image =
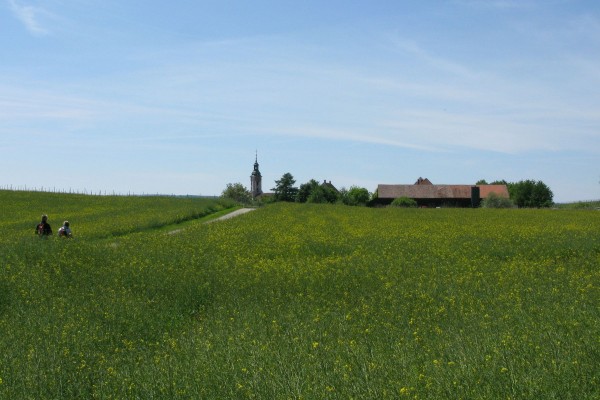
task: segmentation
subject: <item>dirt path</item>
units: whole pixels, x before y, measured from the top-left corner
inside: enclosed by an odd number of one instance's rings
[[[213,220],[208,221],[207,223],[211,223],[217,221],[219,221],[235,217],[246,213],[255,210],[255,208],[242,208],[222,216]]]
[[[224,220],[238,216],[246,213],[255,210],[255,208],[241,208],[243,209],[239,209],[227,214],[215,219],[208,221],[204,223],[212,223],[212,222]],[[183,229],[184,228],[179,228],[181,229],[177,229],[167,232],[168,235],[172,235],[180,233]]]

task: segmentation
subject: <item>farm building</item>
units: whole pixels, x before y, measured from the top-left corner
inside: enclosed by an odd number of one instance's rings
[[[388,205],[395,199],[401,197],[407,197],[415,200],[420,207],[440,207],[444,206],[457,207],[478,207],[482,199],[486,199],[491,193],[495,193],[498,197],[509,198],[508,187],[504,185],[434,185],[427,179],[419,178],[413,185],[401,184],[379,184],[377,190],[378,198],[373,201],[374,205]]]
[[[322,187],[327,188],[335,192],[335,193],[339,193],[338,189],[331,183],[331,181],[324,180],[322,184],[321,185]]]

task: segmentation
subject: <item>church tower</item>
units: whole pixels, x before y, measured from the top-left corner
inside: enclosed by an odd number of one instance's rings
[[[257,153],[256,156],[254,166],[254,168],[250,178],[251,180],[251,194],[253,198],[255,198],[263,193],[262,190],[262,178],[261,174],[259,170],[259,165],[257,161]]]

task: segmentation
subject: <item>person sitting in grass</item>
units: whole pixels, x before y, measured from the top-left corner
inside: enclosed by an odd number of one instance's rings
[[[41,222],[36,226],[36,230],[35,233],[40,237],[46,237],[52,235],[52,230],[50,224],[46,221],[48,221],[48,216],[44,214],[42,217]]]
[[[64,221],[63,226],[59,229],[58,234],[59,237],[71,238],[72,236],[72,232],[70,228],[70,224],[69,221]]]

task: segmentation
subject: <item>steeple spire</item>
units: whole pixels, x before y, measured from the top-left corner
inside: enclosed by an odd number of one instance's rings
[[[257,150],[255,156],[254,170],[253,175],[257,173],[259,175],[260,175],[259,168],[258,170],[259,166],[257,159]]]

